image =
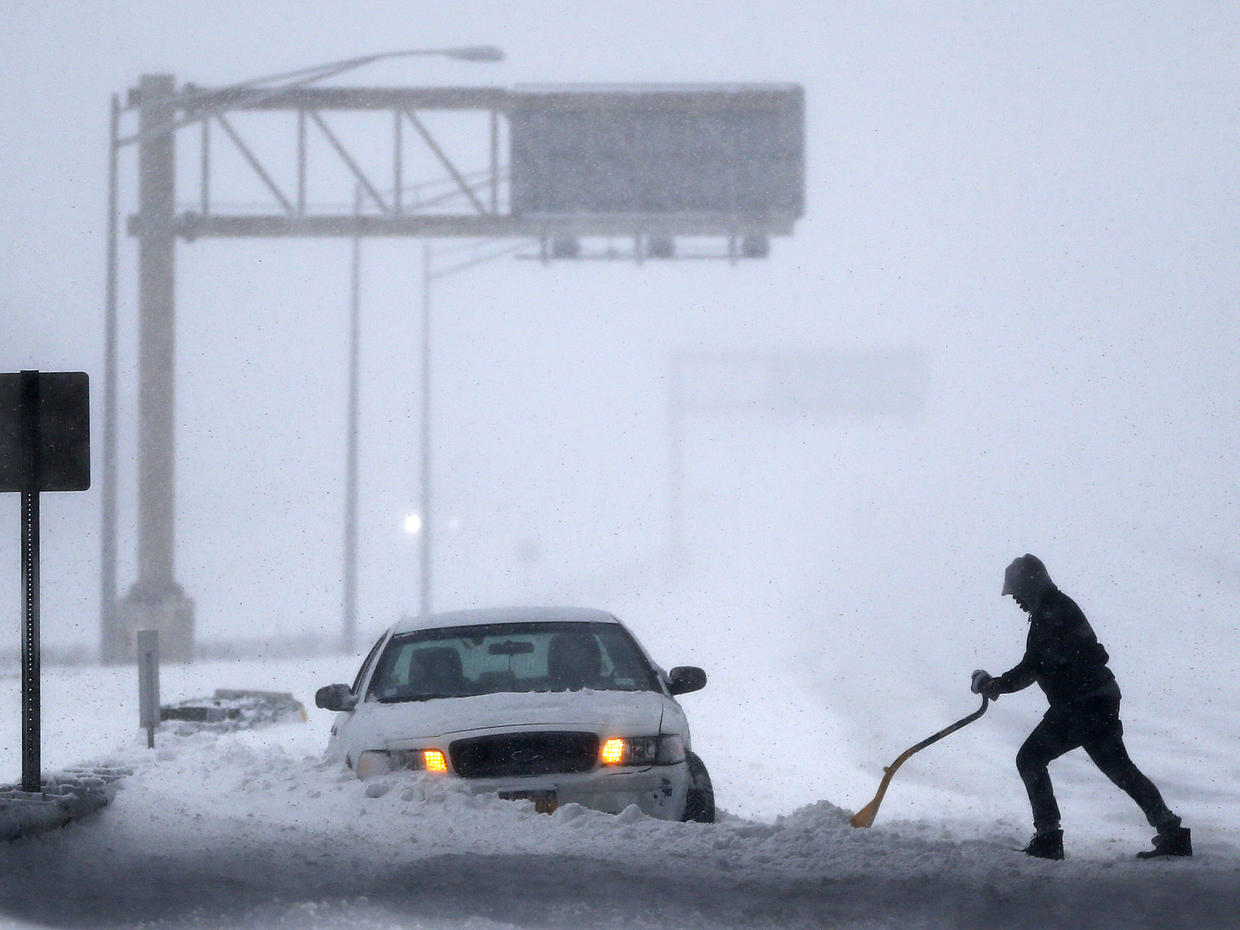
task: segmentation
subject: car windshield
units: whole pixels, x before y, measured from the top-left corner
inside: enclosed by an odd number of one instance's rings
[[[521,622],[422,630],[394,637],[382,654],[368,690],[368,697],[385,703],[473,696],[494,693],[592,690],[658,691],[658,676],[627,631],[617,624],[580,622]]]

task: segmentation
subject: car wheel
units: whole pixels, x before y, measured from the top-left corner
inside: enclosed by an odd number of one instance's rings
[[[690,781],[685,803],[682,822],[715,823],[716,815],[713,788],[707,769],[700,758],[693,753],[688,753],[686,759]]]

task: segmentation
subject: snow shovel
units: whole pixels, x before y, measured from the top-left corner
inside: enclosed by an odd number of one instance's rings
[[[889,766],[884,767],[884,775],[874,799],[854,814],[850,820],[851,826],[859,828],[869,828],[873,822],[891,779],[897,770],[910,756],[967,725],[980,717],[986,711],[989,701],[984,695],[978,710],[932,735],[906,750]]]

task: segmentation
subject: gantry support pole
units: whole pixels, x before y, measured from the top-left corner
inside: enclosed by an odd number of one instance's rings
[[[120,631],[117,614],[117,397],[118,313],[118,138],[121,109],[118,96],[114,94],[111,101],[110,130],[105,309],[104,411],[101,502],[100,658],[105,665],[122,661],[124,657],[124,639]]]
[[[143,75],[138,88],[139,248],[138,577],[120,608],[127,657],[135,656],[137,630],[159,630],[163,656],[172,661],[193,659],[193,607],[174,578],[175,502],[174,445],[175,325],[175,135],[172,129],[176,120],[175,81],[171,75]]]

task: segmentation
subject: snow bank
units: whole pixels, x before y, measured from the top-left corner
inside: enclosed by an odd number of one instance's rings
[[[668,823],[647,818],[633,808],[613,817],[569,804],[550,816],[535,814],[532,804],[471,795],[461,784],[420,773],[400,773],[366,783],[322,760],[323,730],[313,724],[287,723],[263,730],[160,736],[153,752],[131,743],[119,751],[134,768],[112,805],[94,817],[51,834],[0,847],[0,913],[20,925],[126,927],[423,927],[430,928],[950,926],[1048,927],[1068,922],[1092,927],[1223,926],[1240,902],[1234,879],[1240,855],[1203,833],[1203,857],[1181,862],[1135,862],[1130,849],[1095,843],[1072,849],[1064,864],[1030,860],[1010,850],[1025,839],[1020,824],[987,819],[883,819],[869,831],[850,828],[847,810],[821,799],[765,821],[725,813],[716,825]],[[724,798],[741,786],[725,785]]]

